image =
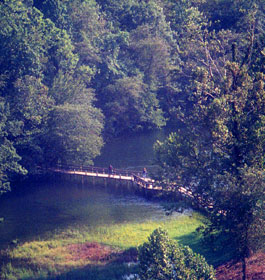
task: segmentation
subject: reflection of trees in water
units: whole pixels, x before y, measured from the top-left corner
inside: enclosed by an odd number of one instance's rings
[[[101,155],[94,160],[95,166],[99,166],[106,167],[111,163],[114,168],[125,168],[137,170],[141,171],[145,166],[149,170],[154,168],[153,164],[154,158],[153,146],[157,140],[161,141],[166,139],[167,135],[174,129],[169,127],[166,127],[159,130],[150,131],[133,134],[114,139],[107,143],[102,150]]]

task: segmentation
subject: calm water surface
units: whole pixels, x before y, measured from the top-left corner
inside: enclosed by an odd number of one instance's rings
[[[106,144],[102,150],[101,155],[94,160],[96,166],[104,167],[109,166],[110,162],[116,168],[140,169],[140,170],[144,167],[152,167],[154,164],[154,155],[153,146],[157,140],[164,141],[170,132],[174,130],[172,127],[166,127],[164,129],[129,135],[124,136],[120,138],[114,139],[109,143]]]

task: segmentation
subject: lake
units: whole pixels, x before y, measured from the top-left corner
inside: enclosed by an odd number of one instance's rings
[[[46,182],[25,183],[14,192],[5,195],[0,198],[0,217],[4,217],[4,222],[0,223],[0,247],[4,248],[14,240],[24,241],[39,238],[43,238],[52,231],[61,231],[69,227],[79,226],[83,224],[93,227],[100,225],[137,221],[139,222],[150,219],[161,219],[165,218],[165,213],[162,207],[157,203],[151,202],[141,197],[135,195],[130,189],[123,187],[119,189],[112,185],[98,184],[94,186],[91,182],[81,186],[78,182],[70,181],[51,180]],[[147,170],[152,168],[154,159],[153,146],[157,139],[162,140],[168,135],[171,129],[164,129],[151,132],[140,133],[113,140],[104,147],[102,151],[102,155],[95,159],[95,166],[107,167],[110,163],[116,168],[135,169],[139,170],[147,166]]]

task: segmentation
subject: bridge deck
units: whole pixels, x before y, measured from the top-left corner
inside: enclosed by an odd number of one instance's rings
[[[94,169],[102,171],[100,172],[93,172],[90,170],[68,170],[59,168],[55,168],[51,170],[54,172],[66,174],[80,175],[85,176],[95,177],[113,179],[119,180],[136,182],[139,186],[150,189],[162,189],[158,187],[155,187],[151,184],[155,181],[150,178],[144,178],[134,174],[139,172],[129,172],[130,174],[126,174],[127,172],[123,170],[122,173],[125,173],[124,174],[118,173],[120,172],[115,172],[111,174],[104,172],[107,170],[103,169],[101,170],[98,168],[92,168]]]
[[[118,179],[120,180],[133,181],[133,176],[129,176],[117,174],[113,174],[101,173],[96,172],[78,171],[57,169],[53,169],[54,172],[57,172],[67,174],[73,174],[87,176],[93,177],[108,178]]]

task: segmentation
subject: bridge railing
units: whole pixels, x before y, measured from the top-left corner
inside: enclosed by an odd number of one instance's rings
[[[135,175],[141,176],[141,172],[137,171],[128,170],[124,169],[118,169],[114,168],[111,170],[109,170],[109,168],[98,167],[90,166],[86,166],[68,165],[58,165],[54,168],[56,169],[70,171],[84,172],[91,173],[105,174],[123,176],[128,176],[132,177]]]

